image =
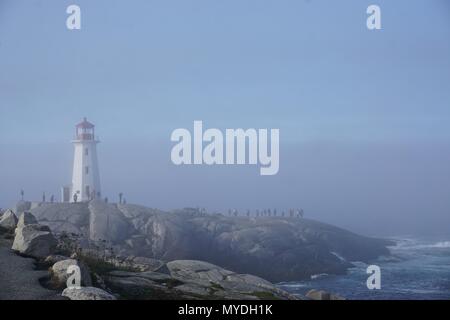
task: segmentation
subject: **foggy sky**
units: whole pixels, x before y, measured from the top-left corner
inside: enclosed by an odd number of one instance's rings
[[[113,202],[122,191],[129,202],[165,209],[193,206],[222,211],[232,208],[242,210],[303,208],[307,217],[335,224],[366,235],[450,234],[450,39],[450,7],[445,1],[381,1],[383,30],[372,32],[365,28],[365,10],[372,1],[203,1],[75,1],[82,7],[82,30],[70,32],[65,27],[65,8],[74,1],[0,1],[0,207],[9,207],[18,200],[21,187],[29,200],[40,200],[43,191],[59,198],[59,187],[71,182],[74,125],[86,115],[96,126],[101,142],[98,148],[103,193]],[[260,176],[258,166],[174,166],[170,160],[170,134],[176,127],[192,130],[193,120],[203,120],[205,128],[280,128],[280,172],[275,176]]]

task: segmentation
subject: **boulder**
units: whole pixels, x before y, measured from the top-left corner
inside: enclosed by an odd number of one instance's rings
[[[92,282],[89,269],[83,263],[73,259],[62,260],[57,262],[51,267],[52,277],[52,283],[57,287],[66,287],[67,280],[71,276],[66,272],[70,265],[75,265],[79,267],[81,272],[81,286],[85,286],[87,287],[92,286]]]
[[[234,273],[233,272],[223,269],[217,266],[207,262],[202,261],[190,260],[175,260],[167,263],[167,267],[171,275],[175,278],[187,280],[207,283],[212,282],[220,282],[228,276]]]
[[[306,294],[306,297],[313,300],[344,300],[346,299],[338,295],[332,294],[328,292],[322,290],[318,290],[312,289]]]
[[[19,219],[17,225],[17,229],[22,228],[26,225],[34,224],[38,224],[38,222],[36,218],[29,212],[24,212],[20,214]]]
[[[67,288],[62,292],[62,296],[70,299],[71,300],[117,300],[114,296],[103,290],[98,288],[92,287],[82,287],[80,288]]]
[[[46,257],[52,253],[56,249],[57,242],[53,235],[48,227],[36,224],[25,225],[25,226],[21,228],[16,228],[16,233],[13,244],[12,249],[22,254],[32,257],[41,259]]]
[[[197,292],[199,286],[204,288],[211,295],[226,299],[297,299],[294,296],[276,287],[270,282],[256,276],[245,274],[238,274],[207,262],[194,260],[175,260],[166,264],[172,278],[190,285],[177,287],[178,290],[190,290],[194,287]]]
[[[7,210],[2,216],[0,219],[0,227],[4,228],[4,229],[12,231],[13,230],[16,228],[17,222],[18,220],[16,216],[12,210]]]
[[[156,273],[150,271],[146,272],[136,272],[114,271],[105,276],[104,278],[106,286],[119,294],[122,298],[136,300],[147,299],[180,299],[181,295],[177,290],[173,288],[173,285],[180,284],[173,278],[167,275]]]
[[[68,257],[60,255],[49,255],[51,256],[47,256],[44,261],[46,264],[53,265],[58,262],[63,260],[67,260],[68,258]]]

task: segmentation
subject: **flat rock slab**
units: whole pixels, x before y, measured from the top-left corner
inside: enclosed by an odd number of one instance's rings
[[[80,288],[67,288],[63,291],[62,296],[69,298],[71,300],[117,300],[114,296],[103,290],[98,288],[92,287],[82,287]]]

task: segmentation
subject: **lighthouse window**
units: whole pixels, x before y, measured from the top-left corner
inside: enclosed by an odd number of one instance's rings
[[[89,152],[89,149],[87,148],[85,148],[85,156],[88,156]]]
[[[86,175],[89,174],[89,168],[87,165],[85,168],[85,173]]]

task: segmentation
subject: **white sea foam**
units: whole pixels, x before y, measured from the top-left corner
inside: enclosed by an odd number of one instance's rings
[[[431,245],[431,247],[442,248],[450,248],[450,241],[441,241],[443,242],[438,242],[433,245]]]
[[[342,261],[346,261],[346,259],[337,253],[335,252],[329,252],[332,254],[338,258],[338,259]]]
[[[389,247],[391,249],[396,250],[410,250],[419,249],[440,248],[450,248],[450,241],[441,241],[433,243],[424,243],[415,239],[403,238],[401,239],[395,239],[396,243],[397,242],[395,246]]]
[[[438,242],[430,244],[416,244],[404,245],[397,248],[399,249],[421,249],[440,248],[450,248],[450,241],[440,241],[442,242]]]
[[[326,273],[322,273],[313,275],[310,276],[311,280],[313,280],[321,278],[328,276],[328,274]]]
[[[302,283],[280,283],[278,284],[280,287],[291,288],[291,289],[307,287],[307,285]]]

